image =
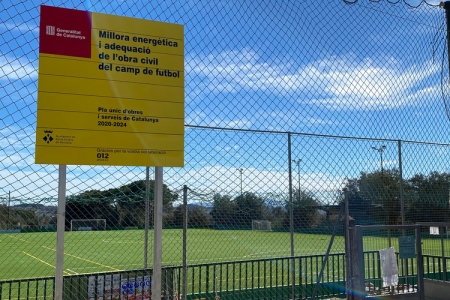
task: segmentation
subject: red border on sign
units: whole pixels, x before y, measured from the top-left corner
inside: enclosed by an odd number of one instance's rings
[[[39,48],[40,53],[52,54],[87,58],[91,58],[91,33],[92,29],[91,16],[91,12],[78,10],[41,5],[40,31]]]

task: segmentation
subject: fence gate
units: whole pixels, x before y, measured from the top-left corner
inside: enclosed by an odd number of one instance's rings
[[[422,249],[420,226],[416,225],[390,225],[382,225],[360,226],[349,226],[347,243],[348,247],[346,252],[348,265],[347,270],[347,283],[348,299],[360,300],[373,297],[395,299],[424,299],[424,279]]]

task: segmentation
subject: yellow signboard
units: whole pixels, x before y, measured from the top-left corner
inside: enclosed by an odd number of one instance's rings
[[[160,166],[184,166],[184,33],[181,25],[94,13],[41,5],[38,100],[35,162],[45,164]]]

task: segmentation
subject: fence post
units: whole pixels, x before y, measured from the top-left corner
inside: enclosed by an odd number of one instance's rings
[[[419,299],[421,300],[425,299],[424,290],[424,267],[422,249],[421,233],[420,229],[420,225],[416,225],[415,227],[416,243],[416,253],[417,251],[416,258],[417,265],[418,287]]]
[[[345,264],[346,284],[346,289],[347,299],[350,299],[350,292],[352,288],[351,281],[350,262],[349,229],[349,208],[348,189],[344,187],[343,192],[344,190],[345,212],[345,219],[344,226],[345,234],[344,232],[345,240]]]
[[[401,144],[401,140],[398,140],[398,149],[399,169],[399,174],[400,180],[399,184],[400,192],[401,212],[401,217],[402,225],[405,225],[405,207],[404,202],[403,187],[403,183],[402,164],[402,155]]]
[[[361,226],[356,226],[354,219],[352,223],[351,234],[351,253],[353,261],[352,262],[352,277],[354,290],[354,294],[353,299],[365,299],[365,282],[364,263],[363,236],[363,231]]]
[[[58,192],[57,220],[57,234],[56,257],[56,264],[54,292],[55,300],[63,300],[63,290],[64,250],[65,219],[66,185],[66,174],[67,170],[66,165],[59,165]]]
[[[347,299],[356,300],[361,300],[365,298],[364,262],[364,258],[362,236],[362,228],[359,226],[355,226],[355,219],[348,220],[348,230],[346,230],[347,235],[346,236],[347,243],[346,252],[346,261],[348,265],[346,267],[347,272],[346,276],[347,286]]]
[[[186,184],[183,187],[183,240],[183,246],[182,263],[183,267],[182,274],[182,292],[183,296],[182,299],[187,299],[187,238],[188,218],[187,197],[187,192],[188,188]]]
[[[160,300],[161,298],[161,289],[162,267],[162,230],[163,196],[163,167],[155,167],[155,173],[154,196],[154,242],[153,261],[152,296],[153,300],[157,299]]]
[[[442,259],[443,275],[443,280],[446,281],[447,281],[447,269],[445,253],[444,237],[443,234],[440,234],[441,244],[441,255]],[[444,232],[444,227],[439,227],[439,232]]]
[[[346,268],[345,266],[346,274],[346,289],[347,299],[356,300],[363,300],[365,290],[364,287],[363,251],[362,238],[362,230],[356,230],[354,219],[350,219],[349,210],[349,200],[348,189],[344,187],[345,205],[345,254]]]
[[[11,194],[9,190],[8,195],[8,213],[7,222],[6,229],[9,229],[11,225],[10,222],[11,206]]]
[[[295,262],[294,258],[293,258],[295,254],[294,249],[294,225],[293,216],[294,216],[293,212],[294,208],[293,206],[292,187],[292,167],[291,138],[291,134],[292,133],[288,132],[288,162],[289,184],[289,195],[290,211],[289,209],[290,217],[290,244],[291,260],[290,258],[291,264],[291,272],[292,284],[291,291],[292,299],[295,299]]]
[[[146,176],[145,197],[145,221],[144,227],[145,225],[144,242],[144,269],[148,268],[148,245],[149,225],[149,210],[150,190],[150,189],[149,168],[150,167],[146,167]]]

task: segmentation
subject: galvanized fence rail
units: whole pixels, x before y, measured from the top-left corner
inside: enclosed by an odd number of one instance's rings
[[[291,299],[291,264],[293,260],[296,266],[295,281],[295,299],[307,299],[311,297],[324,255],[312,255],[311,256],[287,257],[189,265],[187,274],[188,285],[186,297],[181,293],[182,287],[182,266],[163,267],[163,285],[164,299],[241,299]],[[64,276],[64,299],[86,299],[90,296],[96,297],[116,294],[125,295],[123,299],[135,299],[138,289],[142,295],[142,299],[146,299],[144,295],[145,282],[144,277],[152,275],[152,269],[140,269],[116,272],[109,272]],[[25,299],[53,299],[54,277],[43,277],[38,278],[15,280],[0,280],[0,300]],[[316,294],[317,298],[330,297],[341,297],[346,295],[345,257],[344,253],[336,253],[330,255],[328,264],[325,270],[323,279]],[[381,276],[381,264],[379,251],[369,251],[364,253],[366,265],[366,271],[365,282],[368,295],[376,296],[385,293]],[[408,259],[406,270],[400,264],[399,271],[401,293],[408,293],[407,289],[415,287],[417,283],[417,270],[415,266],[415,259]],[[424,278],[443,280],[444,276],[442,265],[442,256],[424,255]],[[113,292],[113,284],[108,288],[105,284],[106,276],[118,276],[117,290]],[[133,282],[133,287],[128,286],[129,282]],[[450,257],[444,257],[448,263]],[[121,287],[125,281],[127,286]]]

